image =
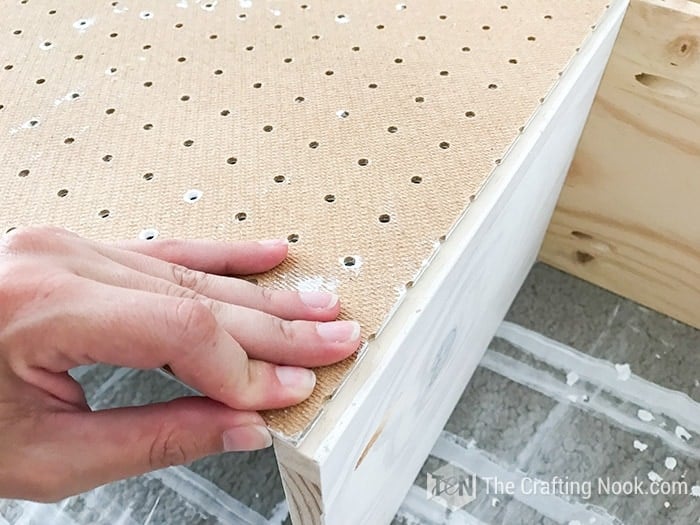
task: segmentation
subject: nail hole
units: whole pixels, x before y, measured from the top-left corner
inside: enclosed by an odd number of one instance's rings
[[[294,100],[296,103],[300,103],[304,102],[305,98],[303,96],[299,96],[294,99]]]

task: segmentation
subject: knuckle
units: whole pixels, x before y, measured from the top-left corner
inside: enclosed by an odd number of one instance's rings
[[[55,231],[51,228],[45,227],[20,227],[13,230],[9,233],[3,236],[0,242],[3,250],[13,253],[30,252],[35,250],[44,244],[55,235]]]
[[[173,321],[176,326],[172,327],[175,333],[180,334],[181,338],[189,342],[190,346],[193,350],[198,346],[213,338],[212,335],[215,331],[217,322],[212,312],[204,302],[195,299],[179,298],[175,305]]]
[[[174,429],[164,426],[157,433],[150,446],[148,459],[150,468],[154,470],[176,465],[180,465],[188,462],[189,457],[182,443],[180,434]]]
[[[276,330],[280,335],[285,345],[294,346],[297,340],[297,331],[295,330],[295,326],[293,322],[285,320],[278,318],[273,318],[274,320]]]
[[[203,272],[193,270],[184,266],[173,264],[171,267],[173,281],[180,286],[186,288],[194,290],[201,290],[203,289],[207,279],[207,274]]]

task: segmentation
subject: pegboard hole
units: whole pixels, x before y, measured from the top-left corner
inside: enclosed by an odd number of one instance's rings
[[[514,58],[510,58],[512,59],[509,59],[509,63],[512,64],[517,64],[518,62],[518,60]]]
[[[214,71],[214,75],[221,75],[223,74],[223,70],[219,69],[218,69]]]
[[[19,171],[18,176],[23,178],[28,176],[30,173],[31,172],[27,169],[22,169],[24,170]]]
[[[246,51],[252,51],[254,50],[254,46],[250,45],[246,47]]]
[[[497,84],[496,84],[493,83],[488,85],[488,89],[494,90],[498,88]]]
[[[110,38],[114,38],[118,37],[118,33],[111,33],[109,36]]]
[[[376,26],[376,29],[381,30],[382,30],[386,27],[382,24],[380,24]]]
[[[153,47],[149,44],[146,44],[142,46],[143,51],[144,50],[148,50],[152,48]]]
[[[114,114],[116,110],[113,108],[109,108],[105,110],[105,113],[108,115]]]
[[[552,20],[553,17],[550,15],[544,15],[544,19],[547,20]]]
[[[57,196],[62,198],[67,196],[68,194],[68,190],[66,189],[62,189],[57,192]]]
[[[235,219],[240,222],[245,221],[247,218],[247,214],[244,212],[240,212],[235,215]]]
[[[446,20],[448,18],[447,15],[442,14],[441,16],[440,14],[438,18],[441,20]]]
[[[153,228],[148,228],[140,231],[138,237],[141,240],[149,241],[154,240],[159,236],[159,232],[157,229]]]
[[[225,117],[226,116],[230,115],[230,110],[226,109],[225,109],[220,112],[220,115]]]
[[[184,146],[187,147],[191,147],[193,145],[194,141],[192,140],[185,140],[183,143]]]
[[[80,54],[78,54],[74,56],[74,59],[77,60],[82,60],[84,57],[84,55]]]
[[[487,31],[491,29],[492,28],[488,25],[483,25],[482,28],[482,30]]]
[[[143,86],[148,88],[152,87],[153,83],[154,82],[149,81],[145,81],[147,82],[144,82]]]
[[[64,144],[71,144],[76,140],[72,137],[68,137],[63,140]]]
[[[145,130],[149,130],[153,129],[153,124],[149,123],[148,123],[143,126],[144,131]]]
[[[320,35],[314,34],[316,35],[312,35],[312,40],[319,40],[321,38]]]
[[[211,34],[209,37],[209,39],[213,40],[218,39],[218,35],[216,34]]]
[[[343,259],[343,265],[347,267],[351,267],[355,265],[357,263],[356,262],[355,258],[351,256],[348,256]]]
[[[346,110],[338,110],[336,113],[336,115],[340,118],[346,118],[349,116],[349,112]]]
[[[394,59],[394,61],[396,64],[400,64],[403,63],[403,59],[399,57],[398,57]]]
[[[274,128],[270,125],[266,125],[263,127],[263,131],[266,132],[272,132]]]
[[[416,97],[414,98],[416,99],[414,99],[416,103],[423,103],[425,101],[424,97],[420,96]]]
[[[398,130],[399,129],[395,126],[389,126],[387,129],[388,132],[394,134],[392,133],[396,133]]]
[[[418,34],[417,39],[421,41],[425,41],[427,37],[424,35],[419,35]]]
[[[290,63],[294,60],[293,59],[288,57],[284,59],[284,63]]]
[[[449,71],[445,70],[443,70],[439,72],[440,76],[447,76],[449,75]]]
[[[379,86],[375,83],[370,83],[369,85],[368,83],[368,88],[373,89],[375,89]]]
[[[381,214],[378,219],[380,223],[389,223],[390,221],[390,216],[387,214]]]
[[[314,149],[318,148],[319,147],[319,143],[317,141],[313,141],[308,144],[309,148]]]
[[[461,51],[464,52],[470,52],[471,50],[472,49],[468,46],[465,46],[461,48]]]
[[[305,98],[302,96],[298,96],[293,100],[297,103],[301,103],[305,101]]]
[[[226,162],[230,165],[235,165],[238,161],[239,160],[235,157],[229,157]]]
[[[370,162],[369,159],[364,158],[360,158],[357,162],[359,166],[365,166],[369,165]]]
[[[187,59],[186,57],[182,56],[180,57],[178,57],[177,61],[181,63],[186,61]]]
[[[13,69],[14,66],[11,64],[7,64],[9,65],[5,65],[4,68],[5,70],[9,70]]]
[[[202,198],[203,192],[198,189],[191,189],[187,191],[183,196],[183,200],[188,203],[192,203],[196,202]]]
[[[40,85],[45,83],[45,79],[44,78],[40,78],[36,80],[36,84]]]
[[[149,181],[153,179],[154,178],[154,174],[152,172],[148,172],[143,174],[143,179],[147,181]]]
[[[414,184],[420,184],[422,181],[423,180],[421,176],[418,176],[416,175],[411,177],[411,182]]]
[[[110,215],[110,211],[106,209],[104,209],[100,211],[99,210],[98,215],[99,217],[104,219],[109,217]]]
[[[330,76],[334,75],[334,71],[332,70],[326,70],[325,73],[326,76]]]
[[[288,235],[287,239],[289,243],[297,243],[299,240],[299,235],[294,233],[289,235]]]
[[[188,95],[182,95],[180,98],[181,101],[188,101],[190,100],[190,96]]]
[[[536,39],[536,37],[531,35],[532,36],[528,36],[527,39],[529,41],[535,41]]]
[[[102,159],[105,162],[111,162],[113,160],[113,156],[108,154],[103,156]]]
[[[441,149],[446,150],[450,148],[450,144],[447,142],[444,141],[440,143],[439,146]]]
[[[331,194],[327,194],[326,196],[325,194],[324,200],[329,203],[331,203],[335,202],[336,198],[335,195]]]
[[[261,88],[263,84],[259,82],[257,82],[253,84],[252,87],[256,89],[260,89]]]
[[[358,46],[354,46],[350,49],[352,49],[352,51],[356,52],[360,51],[360,47]]]
[[[173,26],[178,29],[183,27],[183,24],[181,23],[177,23]]]
[[[22,30],[18,29],[16,30],[14,30],[13,33],[15,35],[20,35],[22,32]]]
[[[282,175],[276,175],[273,179],[275,183],[284,183],[285,181],[285,177]]]
[[[274,27],[274,29],[281,29],[283,26],[280,24],[276,24]]]
[[[475,113],[474,111],[468,111],[464,113],[467,118],[474,118],[476,114]]]

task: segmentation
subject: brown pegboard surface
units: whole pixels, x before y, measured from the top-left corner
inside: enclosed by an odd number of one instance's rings
[[[401,294],[480,188],[603,13],[606,0],[430,1],[261,1],[257,0],[81,1],[14,0],[5,4],[0,31],[0,177],[6,198],[0,210],[0,228],[47,223],[63,226],[95,239],[197,237],[224,240],[290,237],[290,259],[260,282],[270,286],[332,290],[341,295],[344,317],[360,320],[365,338],[376,331],[385,321]],[[265,414],[272,428],[292,436],[304,429],[353,364],[352,360],[319,370],[315,395],[299,407]]]

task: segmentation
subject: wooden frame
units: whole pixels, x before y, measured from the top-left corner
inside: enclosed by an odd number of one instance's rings
[[[334,398],[330,400],[310,430],[295,444],[278,435],[274,445],[293,523],[300,525],[367,523],[389,523],[439,434],[536,257],[628,3],[617,0],[565,72],[536,115],[493,174],[482,193],[450,233],[440,249],[379,336],[371,342],[372,352],[366,352]]]
[[[700,329],[700,208],[697,201],[700,194],[700,4],[692,1],[633,0],[598,93],[540,255],[543,261]]]

